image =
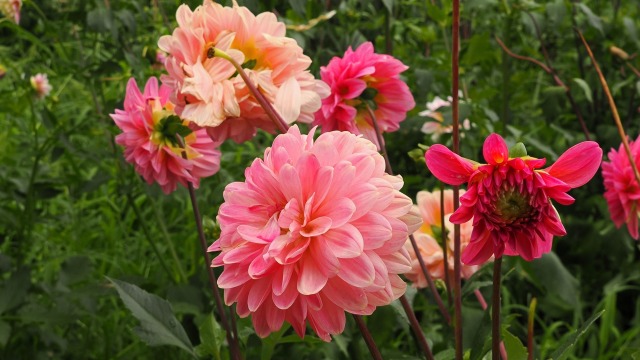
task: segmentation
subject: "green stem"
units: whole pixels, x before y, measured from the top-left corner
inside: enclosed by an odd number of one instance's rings
[[[165,223],[161,217],[159,212],[159,208],[155,200],[151,197],[149,197],[150,201],[152,202],[152,206],[156,221],[161,231],[164,240],[168,248],[179,274],[179,279],[177,280],[182,280],[183,284],[188,282],[188,278],[182,266],[182,263],[179,258],[176,251],[172,240],[167,230]]]

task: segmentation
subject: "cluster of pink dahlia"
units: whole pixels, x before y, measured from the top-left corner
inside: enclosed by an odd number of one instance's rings
[[[186,5],[180,6],[176,15],[179,26],[169,35],[161,37],[158,43],[160,49],[168,54],[165,64],[168,74],[162,77],[162,81],[173,89],[172,100],[176,105],[176,111],[180,116],[193,122],[200,127],[206,127],[210,135],[218,142],[230,138],[239,143],[251,138],[258,128],[271,132],[275,131],[275,126],[255,99],[242,79],[228,60],[212,56],[212,47],[223,51],[242,66],[255,85],[288,123],[296,121],[312,122],[314,113],[321,107],[321,98],[329,94],[326,85],[317,79],[307,70],[311,61],[293,39],[285,37],[285,24],[278,21],[275,15],[269,12],[254,15],[245,7],[238,6],[235,0],[232,7],[225,7],[207,0],[193,11]]]
[[[423,222],[421,227],[413,233],[416,243],[430,275],[434,279],[445,279],[444,251],[438,241],[441,237],[442,231],[446,231],[446,238],[448,270],[451,274],[454,269],[453,246],[453,224],[448,220],[453,212],[453,190],[444,190],[444,211],[445,229],[441,225],[441,209],[441,191],[432,192],[420,191],[417,195],[417,206]],[[404,274],[414,287],[421,288],[427,287],[428,284],[409,238],[404,245],[411,257],[411,270]],[[471,239],[472,225],[471,220],[461,224],[460,230],[461,238],[461,251],[465,249]],[[478,270],[480,266],[472,265],[462,265],[461,270],[461,276],[466,279]],[[462,196],[464,191],[459,191]]]
[[[0,12],[7,17],[12,19],[16,24],[20,24],[20,13],[22,5],[22,0],[0,0]]]
[[[35,91],[36,95],[39,99],[43,99],[48,96],[52,88],[48,80],[47,74],[39,73],[30,77],[30,83],[32,87]]]
[[[629,232],[634,239],[639,240],[638,218],[640,217],[640,187],[636,179],[627,154],[622,144],[621,144],[618,150],[611,149],[608,155],[609,161],[602,162],[602,174],[604,178],[605,191],[604,196],[608,204],[611,217],[615,224],[618,228],[625,223]],[[637,168],[640,168],[640,137],[634,141],[630,141],[630,147],[632,156]]]
[[[369,41],[360,45],[354,52],[350,47],[342,58],[334,57],[327,66],[321,67],[321,79],[331,87],[331,95],[322,100],[322,107],[316,114],[314,124],[321,126],[323,132],[336,130],[347,131],[356,134],[362,134],[380,147],[372,120],[367,106],[372,109],[378,125],[381,132],[392,132],[398,130],[400,122],[404,120],[407,112],[415,107],[414,99],[406,83],[399,78],[400,73],[408,69],[402,62],[388,55],[374,53],[374,47]]]
[[[430,147],[425,156],[428,167],[439,180],[452,185],[467,183],[467,192],[460,198],[461,206],[450,218],[451,223],[462,224],[473,218],[473,229],[470,242],[462,255],[462,261],[469,265],[482,264],[492,256],[517,255],[529,261],[551,251],[553,235],[564,236],[566,232],[556,210],[550,200],[566,205],[572,204],[575,200],[565,192],[588,183],[599,167],[602,151],[596,142],[590,141],[580,143],[570,148],[550,167],[540,170],[547,160],[527,156],[523,146],[516,146],[511,156],[503,137],[492,133],[484,142],[483,153],[486,164],[480,164],[461,157],[442,145],[437,144]]]
[[[407,236],[420,226],[420,216],[412,211],[412,201],[399,191],[403,184],[402,178],[385,174],[385,162],[371,142],[347,132],[327,132],[314,139],[312,135],[302,135],[296,125],[286,133],[277,136],[271,148],[265,149],[264,160],[256,159],[245,172],[246,181],[230,183],[223,192],[225,201],[221,206],[217,218],[221,228],[221,236],[208,250],[221,252],[213,261],[213,266],[225,266],[217,284],[225,290],[226,304],[237,303],[237,312],[242,318],[251,315],[256,332],[261,338],[279,329],[284,321],[289,322],[300,336],[304,336],[307,321],[322,340],[329,341],[331,334],[341,333],[345,325],[345,312],[364,315],[372,313],[377,306],[387,305],[404,293],[406,285],[398,275],[409,270],[409,256],[403,246]]]
[[[127,85],[124,103],[124,110],[117,109],[111,117],[122,131],[116,138],[116,142],[125,147],[125,157],[127,161],[135,165],[136,171],[141,174],[148,183],[157,182],[165,193],[169,193],[175,190],[178,182],[186,187],[188,182],[192,182],[197,189],[200,178],[213,175],[219,170],[220,162],[220,153],[217,149],[215,144],[208,136],[205,130],[194,130],[184,137],[185,150],[172,140],[175,134],[169,132],[182,126],[186,127],[188,123],[177,118],[173,111],[173,104],[167,100],[171,90],[165,86],[158,86],[158,80],[153,77],[147,81],[143,94],[138,88],[135,79],[131,78]],[[186,150],[187,160],[181,155]]]

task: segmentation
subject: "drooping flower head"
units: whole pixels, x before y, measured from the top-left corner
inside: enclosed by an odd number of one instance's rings
[[[257,334],[262,337],[281,328],[284,320],[291,324],[299,336],[304,336],[307,321],[321,339],[330,342],[330,335],[341,333],[345,325],[345,312],[364,315],[372,313],[377,306],[387,305],[404,293],[406,285],[398,275],[409,270],[409,257],[403,245],[408,235],[420,226],[420,216],[412,211],[412,201],[399,191],[403,184],[402,178],[384,173],[385,163],[372,142],[347,132],[331,132],[322,134],[314,141],[312,135],[302,135],[297,126],[292,126],[287,133],[277,136],[271,148],[265,150],[264,160],[257,158],[245,172],[246,181],[230,183],[223,192],[225,201],[221,206],[217,218],[221,228],[221,237],[210,246],[209,251],[221,251],[211,265],[224,267],[217,284],[225,290],[226,304],[237,303],[237,312],[242,318],[250,315]]]
[[[431,277],[435,279],[445,279],[444,252],[442,246],[438,243],[444,230],[446,233],[446,242],[447,250],[448,270],[451,274],[454,270],[453,247],[453,225],[449,219],[453,211],[453,190],[444,190],[444,229],[442,229],[441,208],[441,191],[437,190],[433,192],[421,191],[417,193],[417,207],[424,223],[413,234],[419,250]],[[410,240],[406,240],[405,246],[411,257],[411,270],[405,274],[406,278],[411,281],[414,287],[423,288],[428,285]],[[463,252],[471,239],[472,227],[472,222],[468,221],[460,225],[461,249]],[[480,268],[475,265],[462,265],[461,270],[462,277],[467,279]],[[464,191],[460,191],[460,195],[464,195]]]
[[[35,91],[38,98],[42,99],[49,95],[49,94],[53,87],[49,83],[47,74],[39,73],[30,77],[30,82],[32,87]]]
[[[602,151],[596,142],[590,141],[582,142],[566,150],[552,166],[542,169],[546,161],[528,156],[522,144],[517,144],[510,153],[504,140],[500,135],[492,134],[484,142],[483,153],[486,164],[480,164],[459,156],[440,144],[432,145],[425,155],[427,166],[438,179],[451,185],[467,184],[467,190],[460,200],[460,208],[449,218],[452,223],[461,224],[473,218],[473,230],[470,243],[462,254],[462,261],[469,265],[481,264],[494,255],[500,258],[503,254],[520,256],[527,261],[540,257],[551,250],[553,236],[565,236],[566,232],[551,199],[563,205],[571,205],[575,200],[565,192],[583,185],[591,179],[601,164]]]
[[[150,184],[156,181],[165,193],[173,192],[179,183],[186,187],[189,181],[197,188],[201,177],[213,176],[220,168],[220,153],[215,144],[202,129],[193,132],[187,127],[188,123],[175,115],[172,103],[168,101],[170,89],[164,85],[159,87],[157,78],[153,77],[147,81],[143,94],[138,88],[136,81],[132,78],[128,81],[124,103],[124,110],[117,109],[111,116],[123,133],[116,136],[116,142],[124,147],[125,159],[135,165],[136,170]],[[187,159],[182,156],[183,149],[177,141],[176,134],[183,136]]]
[[[381,132],[392,132],[398,130],[400,122],[404,120],[408,111],[414,108],[415,104],[413,97],[406,83],[399,78],[399,74],[408,69],[402,62],[389,55],[374,53],[374,49],[370,41],[362,44],[354,51],[349,47],[342,58],[334,57],[327,66],[321,67],[321,79],[331,87],[331,94],[326,98],[322,100],[322,107],[316,114],[314,124],[321,126],[323,132],[338,130],[361,134],[366,138],[378,145],[374,125],[368,110],[367,106],[371,107]]]
[[[640,217],[640,187],[637,182],[627,154],[622,144],[621,144],[618,150],[611,149],[608,155],[609,161],[602,162],[602,173],[604,180],[605,191],[604,196],[607,201],[612,220],[618,228],[625,223],[630,234],[634,239],[639,240],[638,218]],[[630,141],[629,144],[636,167],[640,168],[640,137],[634,141]]]
[[[311,61],[293,39],[285,37],[285,24],[278,21],[273,13],[267,12],[255,15],[245,7],[240,6],[234,1],[232,7],[225,7],[207,0],[193,11],[186,5],[181,5],[177,12],[178,27],[169,35],[161,37],[158,43],[160,49],[168,54],[165,64],[169,76],[163,76],[162,81],[173,89],[172,100],[176,105],[176,113],[202,127],[208,127],[209,134],[218,142],[230,137],[237,142],[246,141],[253,136],[258,128],[273,132],[276,127],[250,93],[248,88],[229,61],[212,55],[212,47],[224,52],[240,64],[253,82],[273,105],[287,123],[296,121],[311,122],[315,111],[321,107],[321,97],[328,95],[327,85],[318,80],[307,70]]]
[[[7,17],[12,19],[16,24],[20,24],[20,12],[22,5],[22,0],[0,0],[0,12]]]
[[[442,134],[451,133],[453,129],[453,125],[449,122],[449,124],[446,123],[443,113],[441,109],[451,106],[452,97],[450,95],[447,100],[443,100],[438,96],[436,96],[433,101],[427,103],[426,106],[428,108],[417,115],[428,117],[436,121],[426,121],[423,125],[421,129],[422,132],[431,136],[432,141],[436,142]],[[472,127],[469,119],[465,119],[461,124],[461,129],[468,130]],[[464,132],[461,132],[459,136],[464,137]],[[462,92],[460,92],[460,97],[462,97]]]

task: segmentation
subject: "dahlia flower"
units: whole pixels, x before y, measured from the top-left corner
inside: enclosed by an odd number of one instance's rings
[[[322,108],[316,113],[314,124],[321,126],[323,132],[338,130],[361,134],[380,147],[372,120],[367,107],[370,107],[374,114],[381,132],[392,132],[398,130],[400,122],[404,120],[408,111],[414,108],[415,104],[413,97],[406,83],[399,78],[399,74],[408,69],[402,62],[388,55],[374,53],[374,49],[370,41],[362,44],[354,51],[349,47],[342,58],[334,57],[327,66],[321,67],[321,79],[331,87],[331,94],[326,98],[322,100]]]
[[[445,279],[444,256],[444,251],[436,239],[440,239],[443,230],[441,226],[441,191],[432,192],[420,191],[417,195],[417,207],[422,218],[423,222],[422,226],[413,233],[416,243],[430,275],[434,279]],[[453,190],[444,190],[444,199],[445,229],[447,236],[447,249],[448,271],[452,273],[454,269],[453,248],[453,224],[448,220],[453,212]],[[411,258],[411,270],[405,273],[406,278],[412,282],[414,287],[423,288],[428,285],[427,281],[421,268],[410,240],[404,244]],[[472,231],[472,224],[470,220],[460,225],[461,241],[461,250],[465,249],[470,240]],[[461,274],[466,280],[478,270],[479,266],[462,265]],[[464,195],[464,190],[459,193]]]
[[[226,53],[243,67],[245,72],[288,124],[296,121],[311,122],[315,111],[321,107],[321,98],[329,93],[325,83],[315,79],[308,69],[311,61],[293,39],[285,37],[285,24],[278,21],[273,13],[267,12],[255,15],[234,1],[232,7],[224,7],[209,0],[205,1],[193,11],[186,5],[180,5],[176,15],[178,26],[171,35],[162,36],[158,43],[160,49],[168,54],[165,64],[168,74],[162,77],[162,81],[173,89],[172,98],[176,105],[175,111],[182,117],[192,121],[200,127],[206,127],[210,135],[218,142],[230,138],[237,142],[246,141],[255,135],[257,127],[273,133],[276,128],[254,97],[250,95],[249,89],[228,60],[210,55],[213,47]]]
[[[246,181],[230,183],[223,192],[225,201],[221,206],[217,218],[221,228],[221,237],[210,246],[209,251],[222,251],[213,261],[211,266],[224,266],[218,285],[225,290],[226,304],[237,303],[237,312],[242,318],[250,315],[257,334],[262,337],[280,329],[284,321],[289,322],[299,336],[304,337],[306,321],[322,340],[330,341],[330,335],[341,333],[345,325],[345,311],[353,314],[368,315],[378,306],[387,305],[404,293],[406,285],[398,275],[409,270],[409,256],[403,246],[408,235],[420,226],[420,216],[412,211],[412,201],[399,191],[403,184],[402,177],[385,174],[385,163],[372,142],[347,132],[331,132],[322,134],[314,141],[312,135],[302,135],[296,125],[287,132],[277,136],[271,148],[265,149],[264,160],[257,158],[245,172]]]
[[[32,87],[35,91],[38,98],[42,99],[49,95],[49,94],[53,87],[49,83],[47,74],[39,73],[30,77],[30,82]]]
[[[421,132],[431,136],[432,141],[436,142],[442,134],[451,133],[453,129],[453,124],[445,124],[445,120],[441,111],[437,111],[442,108],[451,106],[452,97],[450,95],[447,100],[443,100],[438,96],[436,96],[433,101],[427,103],[426,106],[428,108],[417,115],[428,117],[436,121],[426,121],[421,128]],[[461,125],[461,129],[468,130],[472,127],[469,119],[464,119]],[[461,132],[459,136],[464,137],[464,133]]]
[[[625,222],[630,235],[637,241],[639,237],[638,222],[638,218],[640,215],[640,187],[635,177],[628,157],[621,143],[618,151],[611,149],[608,155],[609,161],[602,162],[602,174],[604,178],[605,191],[604,196],[607,201],[612,220],[618,228]],[[640,137],[634,141],[630,141],[629,145],[636,167],[640,167]]]
[[[553,236],[565,236],[566,232],[557,212],[551,202],[551,198],[563,205],[571,205],[575,200],[565,192],[588,183],[599,167],[602,151],[596,142],[590,141],[582,142],[570,148],[550,167],[540,169],[547,161],[528,156],[522,144],[517,144],[510,153],[504,140],[500,135],[492,134],[484,142],[483,153],[486,164],[480,164],[461,157],[440,144],[432,145],[425,155],[427,166],[438,179],[450,185],[460,185],[467,182],[467,191],[460,199],[460,208],[449,217],[452,223],[461,224],[473,218],[473,229],[470,242],[462,254],[462,262],[468,265],[482,264],[493,255],[498,258],[504,254],[520,256],[527,261],[540,257],[551,250]]]
[[[188,182],[193,183],[194,187],[198,187],[200,178],[213,175],[220,169],[220,153],[215,144],[202,129],[193,131],[187,127],[188,122],[180,120],[173,112],[173,104],[168,101],[170,89],[164,85],[159,87],[157,78],[153,77],[147,81],[143,94],[138,88],[136,81],[132,78],[128,81],[124,103],[124,110],[117,109],[111,116],[123,133],[116,136],[116,142],[124,147],[125,159],[135,165],[136,170],[150,184],[156,181],[167,195],[174,191],[179,183],[186,187]],[[176,132],[184,137],[187,159],[182,158],[183,151],[176,139]]]
[[[9,18],[12,18],[15,23],[19,25],[20,19],[20,12],[22,5],[22,0],[0,0],[0,12]]]

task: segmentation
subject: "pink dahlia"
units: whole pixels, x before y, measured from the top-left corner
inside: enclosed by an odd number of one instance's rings
[[[379,146],[373,124],[367,106],[372,108],[381,132],[392,132],[398,130],[400,122],[404,120],[408,111],[414,108],[415,104],[413,97],[406,83],[399,78],[399,74],[408,69],[402,62],[388,55],[374,53],[374,47],[369,41],[361,45],[354,52],[350,47],[342,58],[334,57],[327,66],[321,67],[321,79],[331,87],[331,95],[322,100],[322,107],[316,114],[314,124],[321,126],[323,132],[336,130],[347,131],[356,134],[361,134]]]
[[[315,79],[308,69],[311,61],[293,39],[285,37],[285,24],[278,21],[275,15],[269,12],[254,15],[245,7],[240,6],[234,1],[232,7],[225,7],[207,0],[193,11],[186,5],[180,6],[177,12],[178,27],[169,35],[161,37],[158,43],[159,47],[168,54],[165,64],[168,74],[161,79],[174,90],[172,97],[178,114],[202,127],[207,127],[208,132],[215,140],[220,141],[230,138],[239,143],[254,137],[257,127],[273,133],[276,128],[259,104],[250,94],[247,86],[228,60],[212,56],[211,48],[214,47],[226,53],[243,67],[249,77],[288,124],[296,121],[311,122],[315,111],[321,107],[321,98],[329,93],[325,83]]]
[[[10,18],[18,25],[20,21],[20,13],[22,5],[22,0],[0,0],[0,12],[6,16]]]
[[[482,264],[493,255],[499,258],[504,254],[520,256],[528,261],[540,257],[551,250],[553,236],[565,236],[566,232],[556,210],[550,200],[554,200],[563,205],[571,205],[575,200],[565,192],[583,185],[591,179],[599,167],[602,151],[596,142],[590,141],[582,142],[570,148],[550,167],[540,169],[547,160],[529,157],[521,144],[516,145],[510,153],[503,138],[497,134],[491,134],[484,142],[483,155],[488,164],[480,164],[459,156],[440,144],[432,145],[425,155],[427,166],[439,180],[452,185],[467,183],[467,190],[460,200],[460,208],[449,218],[452,223],[461,224],[473,218],[473,230],[469,244],[462,254],[462,261],[469,265]]]
[[[35,91],[38,98],[42,99],[49,95],[49,94],[53,87],[49,83],[47,74],[39,73],[30,77],[30,82],[32,87]]]
[[[387,305],[404,293],[406,285],[398,275],[410,269],[408,252],[402,247],[408,235],[420,226],[420,216],[412,211],[412,201],[399,191],[403,184],[401,177],[385,174],[385,162],[371,142],[347,132],[331,132],[322,134],[314,141],[312,135],[302,135],[295,125],[287,133],[277,136],[271,148],[265,150],[264,160],[256,159],[245,172],[246,181],[228,184],[224,192],[225,201],[221,206],[217,218],[221,228],[221,237],[210,246],[209,251],[221,251],[211,265],[224,267],[217,284],[225,290],[226,304],[237,303],[237,312],[242,317],[251,316],[257,334],[262,337],[280,329],[284,320],[291,324],[299,336],[304,337],[306,321],[322,340],[330,341],[330,335],[341,333],[345,325],[345,312],[364,315],[372,313],[377,306]]]
[[[215,144],[208,136],[205,130],[191,131],[188,127],[188,122],[179,119],[173,112],[173,104],[167,100],[171,89],[163,85],[159,87],[157,78],[152,77],[148,81],[142,94],[138,88],[136,81],[132,78],[128,81],[124,103],[124,110],[117,109],[111,116],[123,133],[116,136],[116,142],[125,147],[125,159],[135,165],[136,171],[141,174],[148,183],[157,182],[166,194],[175,190],[178,182],[186,187],[188,182],[193,183],[194,187],[198,187],[200,178],[213,175],[220,169],[220,153]],[[184,137],[187,159],[182,158],[183,151],[176,139],[176,132]]]
[[[445,279],[444,252],[439,242],[443,230],[441,226],[441,191],[432,192],[420,191],[417,195],[417,206],[423,222],[422,226],[413,233],[415,239],[430,276],[434,279]],[[453,248],[453,225],[449,219],[453,212],[453,190],[444,190],[444,199],[445,229],[447,236],[447,249],[448,271],[452,273],[454,269]],[[406,240],[405,247],[411,256],[411,270],[405,274],[406,278],[412,282],[414,287],[423,288],[428,285],[410,240]],[[461,249],[465,249],[471,239],[472,227],[472,221],[461,224]],[[461,274],[463,278],[467,279],[480,268],[475,265],[463,265]],[[465,191],[461,191],[461,196]]]
[[[626,222],[628,231],[634,239],[638,240],[639,236],[638,223],[638,218],[640,215],[640,187],[637,182],[627,154],[622,144],[621,144],[618,151],[612,148],[608,155],[609,161],[602,162],[602,174],[604,178],[605,191],[604,196],[607,201],[612,220],[618,228]],[[636,167],[640,168],[640,137],[635,141],[631,141],[629,144]]]

